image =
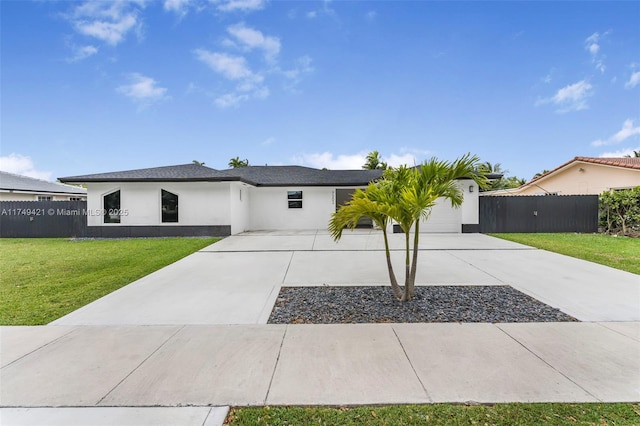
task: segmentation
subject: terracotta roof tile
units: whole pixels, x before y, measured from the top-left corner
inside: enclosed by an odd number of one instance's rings
[[[614,158],[598,157],[583,157],[577,156],[571,160],[540,176],[537,177],[524,184],[523,186],[527,186],[542,179],[575,162],[580,162],[605,165],[624,168],[636,169],[640,169],[640,157],[618,157]]]

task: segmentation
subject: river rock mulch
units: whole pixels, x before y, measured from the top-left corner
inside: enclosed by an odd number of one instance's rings
[[[433,323],[450,322],[473,323],[540,322],[574,322],[578,320],[527,295],[509,286],[444,286],[421,286],[415,288],[415,297],[409,302],[400,302],[396,300],[389,286],[358,286],[282,287],[268,321],[271,324],[338,324],[361,323]]]

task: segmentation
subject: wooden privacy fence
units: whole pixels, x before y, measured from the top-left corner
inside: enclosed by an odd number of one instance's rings
[[[598,195],[544,195],[542,196],[480,196],[479,211],[480,233],[530,233],[563,232],[593,233],[598,231]]]
[[[49,238],[60,237],[85,237],[87,233],[87,201],[0,201],[0,237],[7,238],[20,238],[45,237]]]

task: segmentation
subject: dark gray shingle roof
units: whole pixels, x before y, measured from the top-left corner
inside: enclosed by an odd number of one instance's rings
[[[152,181],[221,181],[237,180],[223,172],[204,166],[193,164],[180,165],[150,168],[85,175],[66,177],[60,178],[60,181],[81,183],[86,182],[129,182]]]
[[[362,186],[383,176],[381,170],[322,170],[300,166],[252,166],[223,170],[222,171],[194,164],[180,165],[96,174],[59,178],[64,182],[78,183],[91,182],[133,182],[156,181],[240,181],[257,186]]]
[[[61,184],[46,181],[16,174],[0,171],[0,190],[8,190],[34,192],[41,193],[64,194],[71,194],[86,195],[86,189],[75,186]]]
[[[253,183],[258,186],[360,186],[365,185],[374,180],[379,179],[382,175],[382,171],[378,170],[322,170],[300,166],[250,166],[224,170],[227,174],[239,177],[244,181]]]

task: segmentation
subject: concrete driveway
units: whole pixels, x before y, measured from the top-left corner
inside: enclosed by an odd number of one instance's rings
[[[478,234],[423,235],[418,280],[420,285],[453,284],[508,284],[583,321],[579,323],[267,325],[266,321],[281,285],[387,285],[381,234],[373,231],[350,232],[336,245],[324,231],[251,233],[230,237],[135,282],[44,327],[0,327],[0,421],[4,424],[148,424],[221,425],[228,405],[333,405],[448,402],[597,402],[640,401],[640,276]],[[392,235],[393,259],[399,269],[402,264],[402,235]]]
[[[254,232],[229,237],[135,282],[52,323],[56,325],[162,325],[265,324],[281,286],[356,285],[389,285],[382,236],[379,231],[358,231],[346,233],[336,244],[326,231],[301,231],[297,232]],[[640,321],[640,279],[637,275],[480,234],[425,234],[421,237],[417,285],[509,285],[582,321]],[[392,234],[390,240],[393,262],[398,272],[403,271],[404,239],[402,234]]]

